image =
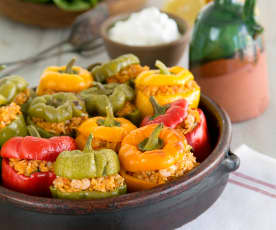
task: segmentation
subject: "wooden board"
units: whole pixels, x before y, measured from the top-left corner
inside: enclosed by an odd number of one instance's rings
[[[25,2],[21,0],[0,0],[0,13],[13,20],[19,22],[30,25],[38,26],[44,28],[59,28],[66,27],[70,26],[77,16],[84,12],[72,12],[64,11],[58,8],[54,5],[48,4],[40,4],[28,2]],[[105,0],[114,13],[122,13],[130,11],[134,11],[139,9],[143,7],[147,0]]]

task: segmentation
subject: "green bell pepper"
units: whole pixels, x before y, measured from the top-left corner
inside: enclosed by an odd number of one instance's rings
[[[26,136],[27,134],[27,130],[25,122],[22,114],[20,115],[8,125],[0,130],[0,146],[1,146],[8,140],[13,137],[18,136]]]
[[[119,160],[117,154],[113,150],[107,149],[98,150],[96,151],[92,149],[92,135],[90,135],[88,139],[85,147],[83,151],[77,150],[69,152],[70,151],[66,151],[60,154],[57,159],[54,166],[55,172],[57,176],[65,177],[71,179],[79,179],[99,177],[107,176],[115,174],[120,171],[120,165]]]
[[[12,102],[18,94],[26,90],[28,86],[28,84],[24,78],[19,76],[7,76],[9,77],[2,78],[0,81],[0,106],[5,105],[6,105]]]
[[[80,180],[83,179],[98,178],[113,175],[119,173],[120,169],[120,163],[117,155],[114,151],[109,149],[93,150],[91,145],[93,137],[91,133],[88,139],[85,147],[83,151],[78,150],[62,152],[58,157],[54,165],[54,171],[57,176],[64,177],[70,179],[76,179]],[[72,192],[63,192],[59,190],[52,186],[50,189],[53,197],[57,198],[70,199],[88,199],[103,198],[120,195],[121,194],[126,193],[126,184],[116,190],[111,192],[88,191]]]
[[[127,84],[123,84],[115,83],[106,84],[96,83],[94,86],[86,90],[82,91],[79,95],[85,102],[88,113],[92,116],[97,115],[102,116],[106,116],[106,107],[111,106],[116,116],[119,111],[124,107],[127,102],[132,102],[135,98],[135,93],[134,89]],[[141,120],[141,115],[138,109],[136,110],[124,116],[124,117],[128,119],[136,125],[140,124]]]
[[[98,115],[105,116],[106,114],[106,107],[110,105],[112,106],[113,111],[115,114],[122,109],[127,101],[131,101],[134,100],[135,94],[134,90],[129,86],[126,84],[119,84],[115,83],[105,84],[103,85],[99,83],[88,89],[83,91],[80,93],[80,97],[85,100],[87,109],[90,115]]]
[[[140,64],[140,60],[135,55],[131,54],[127,54],[119,57],[110,61],[110,62],[100,65],[97,66],[92,69],[92,74],[95,80],[99,82],[105,82],[107,78],[108,78],[117,74],[122,70],[127,67],[134,64]]]
[[[48,122],[63,122],[71,119],[74,117],[80,117],[86,115],[85,103],[73,94],[71,93],[55,93],[57,94],[40,96],[33,99],[30,103],[27,113],[29,117],[33,117],[40,118]]]

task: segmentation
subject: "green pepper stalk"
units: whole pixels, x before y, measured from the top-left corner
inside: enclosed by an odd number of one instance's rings
[[[59,155],[54,165],[55,174],[60,177],[64,177],[72,180],[74,179],[78,180],[85,179],[97,178],[114,175],[119,173],[120,169],[120,165],[119,160],[117,154],[113,150],[107,149],[102,149],[97,151],[93,150],[92,145],[93,137],[91,133],[86,143],[85,147],[83,151],[77,150],[69,152],[70,151],[65,151]],[[52,185],[50,189],[53,197],[67,199],[73,199],[77,200],[82,199],[94,199],[115,196],[126,193],[126,184],[120,187],[113,191],[107,192],[91,191],[67,192],[63,192],[59,190]]]
[[[97,122],[98,125],[108,127],[121,126],[120,122],[117,121],[113,118],[115,118],[113,112],[112,108],[110,105],[106,107],[106,113],[107,115],[105,119],[98,119]]]
[[[166,105],[162,106],[157,102],[154,96],[151,96],[150,99],[149,99],[152,105],[154,113],[152,114],[154,114],[151,118],[150,116],[150,120],[153,120],[159,116],[165,114],[166,112],[170,107],[170,105]]]
[[[171,73],[169,70],[169,69],[164,63],[159,60],[157,60],[155,64],[155,66],[159,69],[161,74],[168,75],[172,74]]]
[[[162,148],[164,145],[163,141],[159,137],[159,136],[161,132],[164,127],[164,125],[163,124],[159,124],[153,131],[149,138],[144,139],[138,146],[139,150],[143,152],[148,151],[150,151],[158,149],[162,149]]]

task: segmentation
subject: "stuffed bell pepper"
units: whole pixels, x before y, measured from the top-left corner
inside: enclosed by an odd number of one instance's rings
[[[62,135],[73,135],[78,126],[85,120],[89,117],[86,112],[85,103],[75,95],[71,93],[55,93],[57,94],[39,96],[33,99],[28,107],[27,118],[28,123],[34,125],[37,129],[42,137],[48,137]]]
[[[13,102],[10,104],[5,106],[1,106],[0,109],[0,147],[8,140],[13,137],[18,136],[26,136],[27,134],[27,130],[24,118],[22,114],[20,106]]]
[[[41,95],[57,93],[58,92],[68,92],[77,93],[83,90],[88,88],[92,85],[93,79],[89,71],[81,67],[77,66],[73,66],[75,62],[75,59],[73,59],[65,66],[60,67],[54,66],[48,67],[43,73],[41,77],[39,85],[37,89],[37,95],[41,96]]]
[[[129,191],[136,191],[153,188],[154,187],[172,180],[187,173],[198,165],[196,159],[191,151],[191,147],[187,143],[185,137],[179,132],[174,129],[167,127],[165,127],[161,124],[152,124],[135,130],[126,136],[123,141],[119,153],[119,157],[121,164],[121,170],[120,174],[125,178]]]
[[[71,137],[55,137],[48,139],[38,138],[40,137],[25,136],[27,137],[16,137],[12,138],[4,144],[1,150],[2,162],[2,181],[4,186],[19,192],[31,195],[42,196],[50,196],[50,192],[49,188],[56,176],[55,175],[53,169],[53,163],[61,152],[66,151],[70,151],[76,149],[76,145],[74,141]]]
[[[134,123],[134,124],[139,125],[141,121],[141,115],[139,111],[134,104],[135,97],[135,93],[134,89],[127,84],[121,84],[115,83],[103,84],[96,82],[93,87],[90,88],[81,92],[80,97],[86,102],[86,106],[87,110],[90,115],[95,115],[106,116],[106,107],[110,105],[113,109],[114,114],[118,117],[124,117],[128,119]]]
[[[93,150],[91,146],[92,139],[92,135],[90,135],[83,151],[78,150],[72,151],[65,151],[59,155],[54,166],[54,170],[57,177],[53,182],[53,184],[50,189],[53,197],[57,198],[74,200],[89,199],[96,199],[117,196],[126,193],[127,190],[124,178],[119,175],[120,167],[120,163],[117,154],[113,151],[109,149]]]
[[[193,109],[188,106],[188,102],[184,99],[180,99],[176,101],[166,105],[162,106],[158,104],[154,97],[150,97],[150,101],[153,107],[154,115],[145,117],[141,124],[143,126],[153,124],[163,123],[165,126],[177,129],[185,136],[189,145],[192,146],[192,150],[198,161],[201,162],[209,155],[211,151],[211,147],[207,124],[205,116],[202,110],[198,108],[197,109]]]
[[[150,96],[154,96],[159,104],[164,105],[170,103],[174,101],[182,98],[187,100],[192,108],[197,108],[200,98],[200,88],[194,80],[193,75],[187,70],[181,67],[176,66],[171,68],[167,68],[161,61],[156,61],[156,66],[160,70],[154,70],[146,71],[142,73],[136,78],[135,82],[137,94],[136,97],[136,105],[143,115],[144,116],[153,114],[153,110],[151,104],[149,100]]]
[[[111,105],[106,107],[107,113],[107,117],[97,117],[91,118],[82,123],[78,130],[78,134],[76,140],[77,144],[80,149],[83,149],[88,138],[91,132],[94,136],[93,140],[92,145],[94,149],[100,149],[105,148],[115,150],[113,151],[118,152],[119,148],[120,148],[121,142],[126,135],[132,130],[136,129],[136,126],[126,119],[122,118],[114,118],[114,117]]]
[[[140,73],[150,69],[146,66],[144,66],[144,67],[140,65],[140,61],[135,55],[131,54],[127,54],[119,57],[110,61],[110,62],[97,66],[96,67],[92,69],[92,74],[94,77],[96,81],[100,82],[113,83],[111,82],[120,83],[125,83],[135,79]]]
[[[18,105],[21,105],[25,103],[28,99],[30,95],[30,91],[28,88],[28,84],[24,78],[19,76],[9,76],[0,80],[0,106],[7,105],[13,102]]]

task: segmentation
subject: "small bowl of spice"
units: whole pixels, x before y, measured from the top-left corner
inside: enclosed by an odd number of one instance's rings
[[[152,7],[150,8],[146,8],[141,11],[130,14],[125,14],[112,17],[108,19],[102,24],[101,33],[106,48],[110,57],[114,58],[124,54],[131,53],[135,54],[144,64],[154,68],[155,60],[158,59],[170,66],[178,64],[185,50],[189,41],[188,25],[183,19],[175,15],[163,12],[156,8]]]

